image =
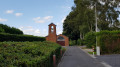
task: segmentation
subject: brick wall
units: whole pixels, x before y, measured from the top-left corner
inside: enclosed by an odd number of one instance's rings
[[[46,41],[49,41],[57,43],[61,45],[62,46],[69,46],[69,38],[61,34],[57,36],[56,33],[56,25],[52,23],[48,25],[49,27],[48,36],[46,36]],[[61,36],[66,40],[62,41],[57,41],[57,40],[59,36]],[[52,29],[53,29],[53,30],[52,31]]]

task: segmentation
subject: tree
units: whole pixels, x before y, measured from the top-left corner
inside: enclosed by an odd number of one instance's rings
[[[98,22],[98,26],[100,30],[112,30],[109,28],[113,27],[117,27],[118,28],[114,28],[114,30],[118,29],[119,24],[120,26],[119,20],[117,18],[119,17],[120,11],[117,9],[120,8],[120,0],[92,0],[93,2],[93,6],[96,2],[97,4],[97,12],[98,20],[97,18]]]
[[[14,27],[10,27],[6,25],[2,24],[0,24],[0,28],[1,32],[13,34],[22,34],[24,33],[20,30]]]
[[[69,37],[70,39],[75,40],[79,39],[79,38],[83,39],[86,33],[90,32],[95,31],[95,11],[94,13],[95,9],[95,2],[97,5],[97,14],[98,28],[101,30],[119,30],[118,26],[120,25],[120,24],[117,18],[118,18],[118,17],[120,13],[120,11],[118,10],[117,10],[120,6],[120,1],[118,0],[74,0],[75,6],[72,7],[72,10],[66,18],[63,24],[63,34]]]
[[[88,0],[74,0],[75,6],[72,7],[72,11],[70,13],[66,18],[63,25],[63,34],[67,36],[71,39],[74,40],[76,40],[81,37],[82,40],[84,36],[87,32],[92,31],[93,31],[95,27],[94,26],[95,22],[94,21],[94,14],[93,10],[89,7],[90,3],[90,1]]]
[[[0,33],[5,31],[4,30],[4,28],[3,30],[0,26]]]

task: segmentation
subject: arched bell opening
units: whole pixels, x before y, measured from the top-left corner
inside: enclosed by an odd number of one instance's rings
[[[54,27],[52,25],[51,27],[51,33],[55,32],[54,31]]]

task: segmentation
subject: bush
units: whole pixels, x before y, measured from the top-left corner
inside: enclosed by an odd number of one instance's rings
[[[23,35],[11,34],[4,33],[0,33],[0,41],[3,41],[1,42],[6,41],[20,41],[18,42],[25,41],[45,41],[45,37],[41,37],[29,35]]]
[[[79,38],[77,41],[77,45],[81,45],[81,40]]]
[[[92,48],[94,46],[95,48],[96,41],[96,37],[95,32],[90,32],[86,34],[84,39],[84,43],[88,48]]]
[[[101,54],[120,54],[120,31],[105,31],[107,30],[96,33],[97,37],[97,41],[99,46],[100,46],[101,50]]]
[[[0,67],[53,67],[53,63],[52,58],[53,54],[56,54],[56,58],[58,62],[58,58],[60,57],[60,52],[61,46],[55,43],[47,42],[1,42],[0,45]]]
[[[3,34],[4,31],[5,30],[0,27],[0,34],[2,32]]]
[[[70,40],[69,43],[70,46],[72,46],[76,45],[76,40]]]
[[[4,24],[0,24],[0,26],[4,31],[3,30],[4,33],[15,34],[22,34],[24,33],[20,30],[14,27],[11,27]]]

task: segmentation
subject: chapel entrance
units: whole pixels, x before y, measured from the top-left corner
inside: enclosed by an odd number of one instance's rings
[[[60,36],[57,38],[57,43],[63,46],[65,46],[65,41],[64,37]]]

